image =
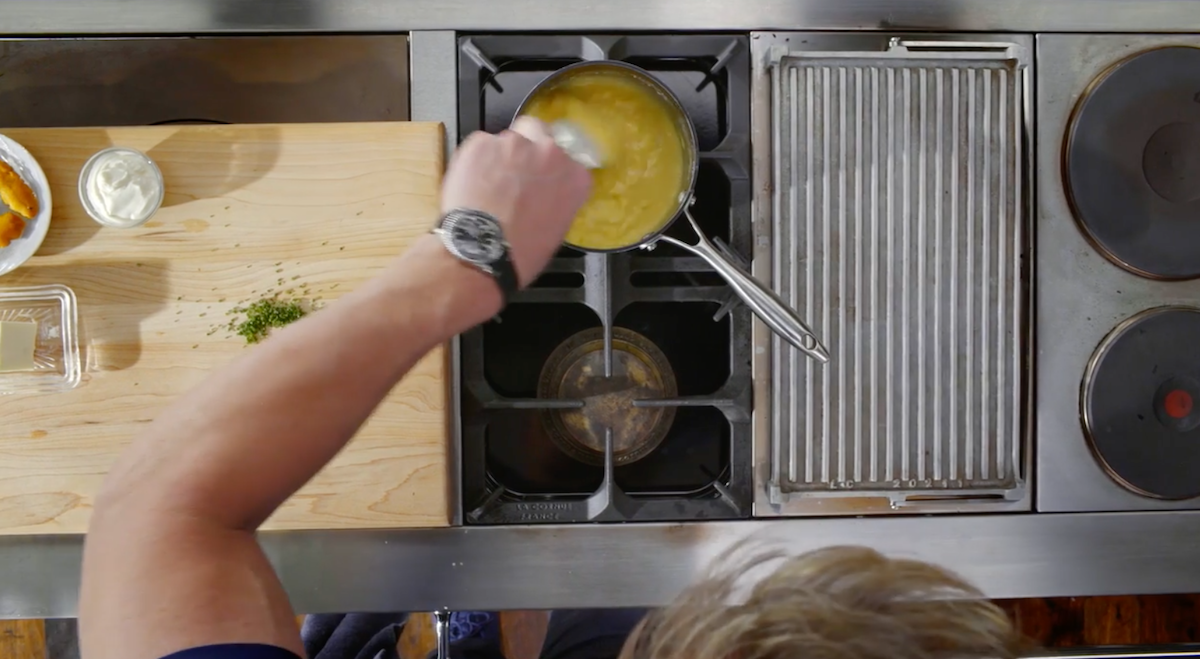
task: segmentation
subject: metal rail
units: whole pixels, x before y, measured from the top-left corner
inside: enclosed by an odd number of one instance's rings
[[[414,30],[521,31],[556,30],[908,30],[1034,32],[1200,32],[1200,14],[1191,0],[908,0],[747,0],[735,4],[726,0],[611,0],[600,4],[551,0],[289,0],[65,0],[5,0],[0,33],[14,35],[212,34],[217,33],[329,32],[388,32]]]
[[[686,585],[699,577],[709,562],[736,541],[749,538],[796,553],[833,545],[869,545],[889,555],[913,557],[943,565],[978,585],[988,595],[996,598],[1200,592],[1200,511],[1087,514],[1032,514],[785,519],[677,524],[610,524],[472,527],[420,530],[263,532],[261,541],[298,612],[477,610],[651,606],[667,604]],[[81,536],[0,536],[0,617],[68,617],[76,615],[82,542]]]

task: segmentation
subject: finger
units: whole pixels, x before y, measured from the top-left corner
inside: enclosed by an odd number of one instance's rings
[[[483,131],[474,131],[463,140],[454,151],[451,157],[451,164],[463,157],[463,154],[471,152],[480,148],[482,144],[495,137]]]
[[[478,144],[485,142],[493,137],[493,136],[484,131],[474,131],[467,136],[459,145],[458,150],[462,150],[469,147],[474,147]]]
[[[512,131],[521,135],[533,142],[538,143],[553,142],[553,137],[545,123],[535,117],[524,115],[517,118],[513,123],[511,127]]]

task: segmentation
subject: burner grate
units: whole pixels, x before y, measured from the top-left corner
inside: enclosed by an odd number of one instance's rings
[[[720,278],[699,260],[665,244],[653,250],[610,254],[585,254],[564,248],[536,284],[519,294],[499,318],[462,336],[462,469],[464,520],[469,524],[720,519],[750,517],[752,501],[750,315]],[[749,124],[749,49],[745,37],[714,35],[562,36],[474,36],[460,38],[459,79],[460,133],[503,130],[530,89],[552,72],[575,61],[611,58],[628,61],[653,72],[678,95],[697,128],[701,151],[694,213],[708,235],[745,266],[752,249]],[[634,401],[634,405],[675,407],[675,416],[667,436],[646,458],[616,466],[610,434],[602,465],[589,465],[568,456],[555,446],[541,418],[545,410],[579,408],[581,400],[537,398],[537,380],[550,353],[566,339],[588,328],[601,328],[606,362],[610,364],[614,327],[641,333],[665,353],[678,381],[678,396]]]

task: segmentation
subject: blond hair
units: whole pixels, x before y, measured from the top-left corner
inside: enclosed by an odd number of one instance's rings
[[[742,544],[724,557],[706,578],[685,590],[671,606],[650,613],[625,643],[620,659],[930,659],[1009,658],[1018,656],[1026,647],[1003,611],[983,598],[980,592],[950,571],[915,560],[888,558],[869,548],[837,546],[790,558]],[[747,585],[750,575],[759,570],[769,571],[762,578]]]

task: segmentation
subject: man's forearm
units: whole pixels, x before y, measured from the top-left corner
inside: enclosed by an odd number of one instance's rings
[[[225,527],[253,529],[341,449],[389,390],[429,349],[497,312],[501,299],[493,282],[450,257],[430,236],[365,286],[326,309],[283,330],[162,413],[112,471],[106,484],[99,508],[158,505],[205,516]]]
[[[288,598],[252,535],[255,528],[341,449],[389,390],[427,350],[495,313],[500,307],[499,289],[485,276],[456,261],[429,236],[363,288],[277,334],[179,400],[156,419],[113,468],[98,498],[87,540],[81,598],[81,640],[86,656],[98,658],[155,659],[180,649],[213,642],[266,643],[301,652]],[[129,637],[121,631],[132,629],[154,630]]]
[[[184,397],[158,417],[112,469],[97,499],[85,548],[80,604],[82,654],[90,659],[156,659],[187,648],[224,643],[263,643],[303,653],[286,593],[252,533],[257,526],[343,447],[390,389],[428,349],[496,314],[502,305],[500,290],[490,277],[449,255],[434,236],[425,236],[383,274],[329,308],[283,330]],[[571,220],[588,196],[592,175],[558,148],[546,125],[525,116],[500,135],[475,133],[455,152],[442,183],[442,210],[469,209],[495,216],[509,245],[509,257],[521,283],[529,284],[560,246]]]

